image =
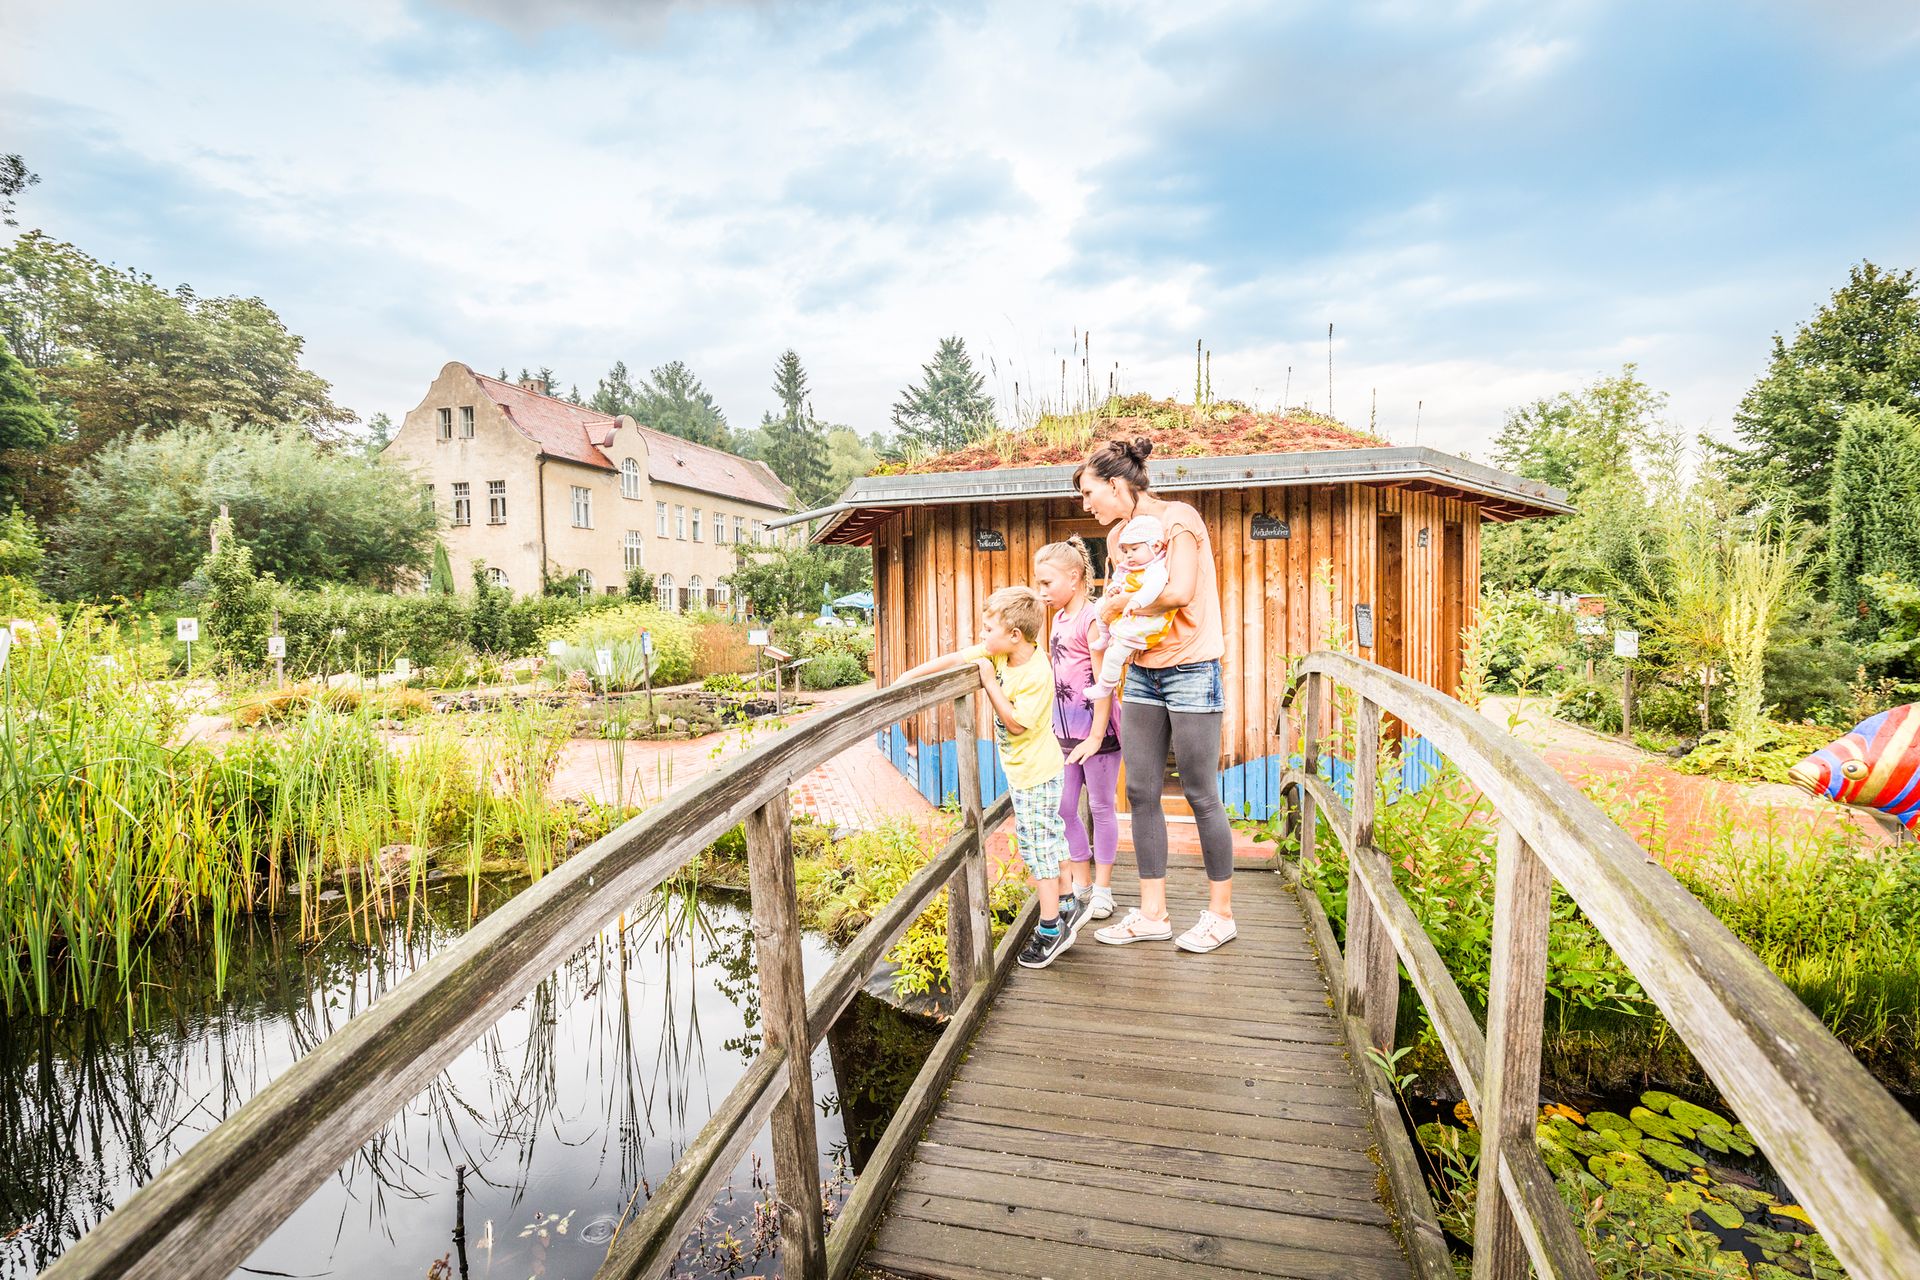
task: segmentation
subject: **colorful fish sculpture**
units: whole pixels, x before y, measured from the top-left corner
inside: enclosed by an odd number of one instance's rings
[[[1844,804],[1880,810],[1913,831],[1920,822],[1920,704],[1902,704],[1867,718],[1844,735],[1797,763],[1788,772],[1789,781],[1815,797],[1824,797]]]

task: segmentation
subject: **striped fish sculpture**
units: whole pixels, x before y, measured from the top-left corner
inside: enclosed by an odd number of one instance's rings
[[[1920,821],[1920,713],[1920,704],[1903,704],[1870,717],[1839,738],[1797,763],[1788,772],[1788,780],[1815,797],[1824,797],[1840,803],[1879,810],[1913,830]]]

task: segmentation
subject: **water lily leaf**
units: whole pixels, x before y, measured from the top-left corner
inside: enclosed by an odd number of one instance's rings
[[[1755,1155],[1757,1148],[1749,1137],[1742,1133],[1740,1125],[1733,1129],[1723,1132],[1716,1131],[1723,1141],[1733,1150],[1743,1155],[1750,1156]]]
[[[1639,1153],[1651,1162],[1675,1173],[1686,1174],[1697,1166],[1691,1154],[1680,1146],[1660,1140],[1649,1139],[1640,1144]]]
[[[1626,1118],[1610,1111],[1595,1111],[1587,1117],[1588,1126],[1597,1131],[1620,1131],[1631,1130],[1635,1128]]]
[[[1737,1207],[1723,1201],[1707,1199],[1702,1205],[1701,1212],[1721,1227],[1729,1230],[1738,1229],[1745,1225],[1745,1217]]]
[[[1727,1139],[1731,1136],[1730,1131],[1708,1127],[1697,1128],[1694,1136],[1696,1141],[1716,1152],[1726,1154],[1732,1149]]]
[[[1768,1210],[1773,1214],[1795,1220],[1809,1226],[1814,1225],[1809,1215],[1799,1205],[1779,1205]]]
[[[1666,1188],[1665,1179],[1635,1151],[1616,1151],[1594,1156],[1588,1162],[1589,1170],[1608,1186],[1639,1193],[1651,1197],[1663,1195]]]
[[[1641,1102],[1649,1109],[1658,1113],[1664,1113],[1668,1111],[1672,1103],[1679,1100],[1672,1094],[1660,1091],[1650,1091],[1642,1095]]]
[[[1579,1111],[1559,1103],[1548,1103],[1542,1109],[1542,1116],[1543,1120],[1550,1117],[1561,1117],[1576,1123],[1583,1123],[1585,1118]]]
[[[1709,1186],[1713,1183],[1711,1177],[1702,1169],[1696,1168],[1695,1172],[1690,1175],[1692,1181],[1702,1186]]]
[[[1685,1183],[1676,1183],[1669,1188],[1665,1195],[1666,1202],[1682,1213],[1690,1213],[1699,1209],[1706,1203],[1705,1198],[1691,1186]]]
[[[1763,1191],[1721,1181],[1714,1184],[1712,1189],[1717,1195],[1738,1207],[1745,1213],[1754,1214],[1770,1208],[1777,1203],[1771,1195]]]
[[[1670,1118],[1679,1123],[1697,1129],[1710,1127],[1724,1131],[1731,1130],[1733,1122],[1695,1104],[1676,1098],[1667,1105],[1666,1112]]]
[[[1670,1142],[1678,1142],[1692,1137],[1692,1130],[1643,1107],[1634,1107],[1629,1114],[1630,1121],[1644,1133],[1651,1137]]]
[[[1468,1128],[1477,1128],[1471,1106],[1466,1100],[1457,1101],[1452,1109],[1452,1113],[1457,1122]]]

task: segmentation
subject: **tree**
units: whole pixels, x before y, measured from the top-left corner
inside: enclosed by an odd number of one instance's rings
[[[777,361],[774,392],[782,404],[778,415],[768,411],[763,417],[760,429],[763,439],[761,457],[792,491],[803,506],[816,506],[827,499],[827,475],[825,442],[811,414],[806,375],[796,352],[788,348]]]
[[[623,361],[616,361],[609,373],[597,383],[595,390],[588,401],[588,407],[597,412],[613,416],[627,415],[637,417],[640,396]]]
[[[340,581],[387,587],[428,564],[438,520],[409,476],[358,453],[327,450],[297,428],[237,427],[218,421],[155,436],[137,436],[106,447],[70,476],[70,505],[53,531],[53,565],[60,591],[70,596],[102,598],[176,587],[190,575],[204,545],[205,531],[224,503],[260,568],[298,586]]]
[[[726,579],[735,591],[749,601],[758,615],[769,617],[816,612],[823,601],[871,587],[871,556],[862,548],[803,545],[799,547],[743,546],[736,548],[736,568]]]
[[[36,576],[43,559],[43,550],[36,528],[21,509],[15,508],[4,519],[0,519],[0,578],[30,580]]]
[[[1885,271],[1865,260],[1849,270],[1849,280],[1811,320],[1801,326],[1790,343],[1775,334],[1768,370],[1747,393],[1734,416],[1737,433],[1748,448],[1735,455],[1739,477],[1756,487],[1777,483],[1786,489],[1797,508],[1824,522],[1841,419],[1854,405],[1885,405],[1911,414],[1920,412],[1920,304],[1912,271]]]
[[[470,613],[469,642],[476,651],[482,653],[506,654],[512,648],[512,630],[509,615],[512,594],[508,588],[493,584],[485,562],[476,558],[472,567],[472,580],[474,591],[474,603]]]
[[[263,577],[255,569],[250,549],[235,533],[232,519],[222,516],[212,524],[213,547],[200,563],[199,575],[209,586],[202,612],[209,640],[218,651],[239,662],[257,662],[264,654],[271,617],[274,584],[271,573]]]
[[[51,412],[42,404],[32,377],[4,341],[0,339],[0,450],[39,449],[51,444],[57,437],[57,425]]]
[[[1916,422],[1895,410],[1881,406],[1855,406],[1843,418],[1833,459],[1831,484],[1825,507],[1829,514],[1826,532],[1826,595],[1856,638],[1869,639],[1888,625],[1888,618],[1861,584],[1864,576],[1890,574],[1906,581],[1920,581],[1920,438],[1916,437]]]
[[[685,363],[676,360],[653,370],[648,380],[640,384],[632,415],[645,426],[702,444],[724,449],[730,446],[730,434],[726,418],[710,393]]]
[[[825,433],[827,474],[826,487],[830,500],[839,496],[853,480],[868,475],[881,460],[878,435],[872,440],[863,441],[850,427],[835,425],[827,428]]]
[[[0,155],[0,225],[14,226],[18,223],[14,216],[16,197],[28,187],[37,184],[40,180],[39,176],[27,169],[22,157],[17,154]]]
[[[455,589],[450,558],[444,543],[436,540],[434,547],[428,579],[428,591],[432,594],[450,596],[454,594]]]
[[[961,337],[951,336],[940,341],[933,360],[922,367],[921,383],[906,389],[892,411],[892,422],[904,448],[940,454],[961,448],[985,435],[994,425],[994,403],[984,390],[984,376],[973,367]]]
[[[390,416],[384,412],[377,412],[368,421],[366,434],[362,449],[367,456],[377,456],[390,443],[395,433],[395,427]]]

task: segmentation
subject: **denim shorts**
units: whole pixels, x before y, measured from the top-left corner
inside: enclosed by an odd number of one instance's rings
[[[1129,665],[1125,681],[1123,703],[1163,706],[1172,712],[1218,713],[1224,710],[1222,664],[1217,658],[1165,667],[1143,667],[1137,663]]]

